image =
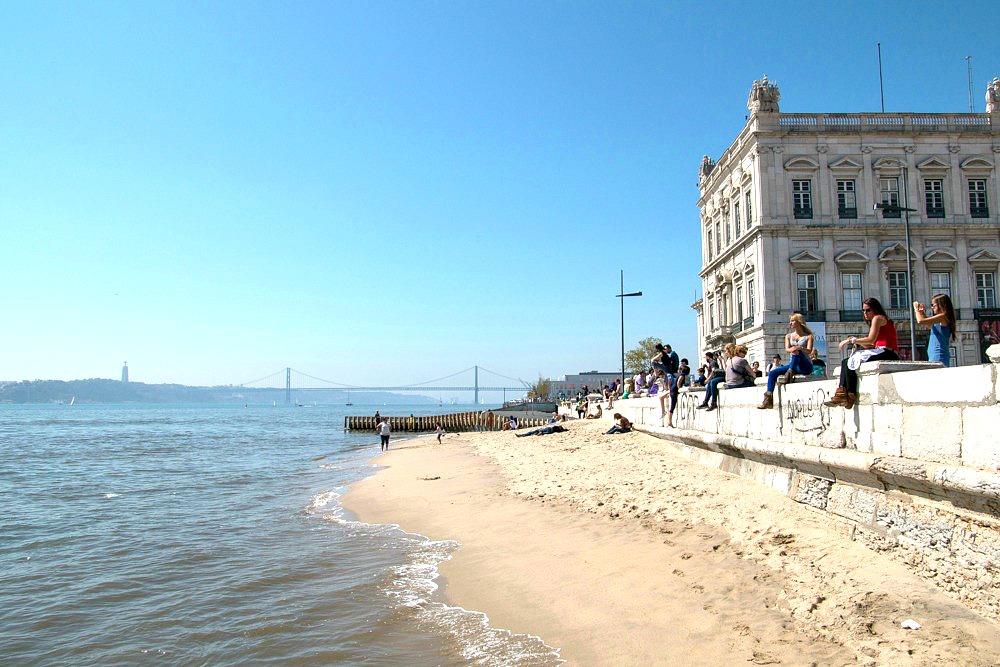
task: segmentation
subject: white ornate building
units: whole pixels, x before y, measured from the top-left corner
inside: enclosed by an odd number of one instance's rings
[[[928,305],[932,293],[949,293],[959,316],[957,340],[953,344],[953,364],[981,363],[985,339],[1000,335],[1000,312],[997,308],[997,273],[1000,262],[1000,180],[995,166],[1000,155],[1000,80],[994,79],[987,92],[987,113],[918,114],[914,113],[781,114],[779,88],[765,77],[753,84],[748,104],[751,114],[745,128],[717,161],[704,157],[699,173],[703,258],[702,270],[703,297],[693,305],[698,315],[700,357],[730,341],[747,344],[750,359],[763,361],[777,352],[786,358],[782,342],[790,312],[803,312],[819,339],[817,346],[831,367],[842,358],[835,344],[845,336],[864,333],[861,300],[878,297],[897,325],[901,357],[910,358],[908,282],[912,281],[912,297]],[[912,277],[906,271],[905,213],[874,211],[877,202],[913,209],[908,215]],[[917,327],[918,358],[925,358],[927,329]]]

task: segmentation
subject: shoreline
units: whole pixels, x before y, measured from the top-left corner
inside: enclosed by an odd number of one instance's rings
[[[835,522],[749,480],[693,463],[644,433],[604,436],[605,422],[569,422],[565,433],[519,439],[509,432],[448,434],[440,447],[433,436],[413,438],[371,459],[380,470],[350,487],[341,500],[345,508],[364,522],[398,524],[404,531],[460,543],[451,559],[440,564],[439,589],[447,603],[487,614],[491,626],[537,637],[559,651],[568,664],[652,664],[681,658],[690,665],[757,664],[995,664],[1000,656],[998,626],[955,602],[893,561],[850,541]],[[900,622],[911,617],[924,625],[918,632],[900,629]]]

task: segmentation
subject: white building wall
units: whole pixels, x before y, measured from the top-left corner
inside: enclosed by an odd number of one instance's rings
[[[789,312],[798,310],[797,273],[817,274],[816,318],[825,321],[831,352],[828,364],[839,363],[838,340],[865,330],[864,321],[844,320],[841,278],[846,271],[862,274],[862,298],[875,297],[890,309],[887,271],[905,271],[905,238],[902,220],[885,219],[872,208],[881,198],[880,177],[900,178],[900,203],[917,210],[910,214],[913,297],[927,304],[931,295],[930,271],[950,273],[952,297],[959,319],[956,363],[973,364],[981,361],[975,282],[976,271],[990,271],[999,285],[1000,241],[1000,185],[995,164],[1000,155],[1000,112],[982,114],[783,114],[777,109],[778,87],[765,81],[752,89],[749,106],[752,114],[745,128],[717,162],[704,159],[700,173],[703,250],[703,298],[693,306],[699,311],[700,357],[730,341],[748,344],[750,360],[764,360],[781,349]],[[969,209],[968,178],[987,180],[989,218],[972,218]],[[928,218],[924,200],[924,179],[943,180],[945,218]],[[812,218],[797,220],[793,214],[792,181],[799,179],[811,181]],[[709,234],[716,245],[716,222],[724,235],[734,202],[741,205],[742,231],[719,251],[707,247]],[[837,179],[854,179],[857,217],[843,220],[838,214]],[[755,285],[756,309],[737,322],[735,294],[741,284],[747,301],[750,281]],[[908,303],[890,313],[897,322],[901,347],[909,346]],[[745,198],[748,188],[752,197],[752,224],[748,231]],[[720,319],[718,303],[725,298],[728,306]],[[926,347],[918,340],[918,354]],[[917,332],[926,341],[926,329]]]

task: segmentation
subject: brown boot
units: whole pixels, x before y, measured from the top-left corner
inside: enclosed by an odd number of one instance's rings
[[[837,389],[833,397],[824,403],[825,406],[830,407],[837,407],[843,405],[847,397],[846,389],[842,386],[837,388]]]
[[[846,397],[842,404],[845,410],[849,410],[853,408],[856,402],[857,398],[857,393],[846,392]]]
[[[764,399],[762,403],[758,407],[757,405],[758,409],[771,409],[774,407],[773,398],[773,392],[766,391],[764,395]]]

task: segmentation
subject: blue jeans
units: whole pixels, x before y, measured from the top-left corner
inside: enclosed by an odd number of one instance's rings
[[[793,353],[791,357],[790,363],[773,369],[768,373],[767,386],[767,391],[773,393],[778,377],[790,370],[797,374],[808,375],[812,373],[813,365],[811,361],[805,354],[799,353]]]
[[[622,427],[616,424],[609,429],[606,434],[610,434],[625,433],[630,432],[631,429]]]
[[[716,405],[718,401],[718,385],[726,381],[724,377],[721,377],[710,380],[707,386],[705,399],[702,404],[712,405]],[[732,385],[727,384],[727,388],[733,389],[738,388],[751,387],[755,386],[752,381],[746,380],[738,384]]]

